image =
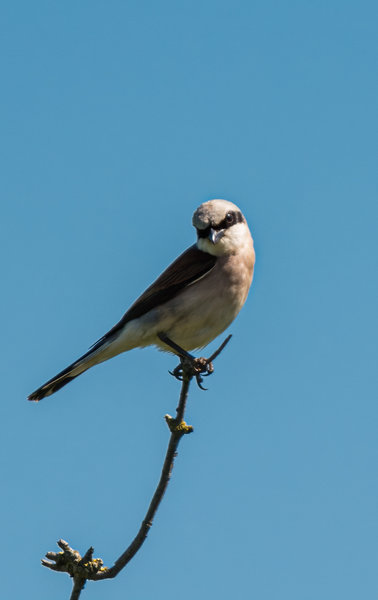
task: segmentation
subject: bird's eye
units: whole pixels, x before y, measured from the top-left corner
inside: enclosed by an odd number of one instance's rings
[[[233,224],[235,218],[233,213],[231,212],[230,212],[226,214],[226,223],[229,225]]]

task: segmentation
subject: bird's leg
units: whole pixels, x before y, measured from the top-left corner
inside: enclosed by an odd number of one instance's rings
[[[173,341],[163,332],[159,332],[157,335],[159,339],[167,345],[171,347],[177,353],[180,358],[187,359],[191,361],[195,361],[195,357],[189,353]]]
[[[207,359],[203,357],[196,358],[170,339],[165,333],[161,332],[158,335],[159,339],[174,350],[180,358],[180,363],[170,374],[174,376],[178,380],[182,381],[185,372],[190,377],[195,377],[197,384],[202,390],[207,390],[202,386],[203,376],[207,376],[213,373],[214,369],[212,362],[220,353],[232,337],[229,335],[217,350]]]
[[[158,338],[168,346],[173,349],[180,359],[180,364],[172,371],[168,372],[177,379],[181,381],[183,380],[183,376],[184,368],[189,366],[189,370],[192,370],[196,360],[196,358],[181,347],[172,340],[163,332],[158,332]]]

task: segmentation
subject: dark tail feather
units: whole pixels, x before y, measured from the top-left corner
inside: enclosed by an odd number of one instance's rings
[[[97,361],[90,360],[89,356],[97,352],[90,351],[84,355],[44,384],[28,396],[28,400],[34,401],[38,401],[56,392],[96,363]]]
[[[45,384],[32,393],[28,396],[28,400],[33,401],[38,401],[54,393],[63,387],[79,375],[71,376],[67,376],[60,380],[53,380]]]

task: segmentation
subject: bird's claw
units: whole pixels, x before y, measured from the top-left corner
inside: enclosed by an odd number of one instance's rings
[[[195,377],[197,384],[199,388],[205,391],[208,389],[202,386],[203,378],[209,376],[214,372],[214,368],[212,363],[207,359],[203,357],[198,358],[188,359],[181,359],[181,361],[173,371],[169,371],[170,374],[180,381],[183,381],[184,373],[186,373],[190,376]]]
[[[168,371],[170,375],[176,378],[177,380],[182,381],[183,379],[183,371],[180,363],[173,371]]]
[[[214,371],[213,361],[214,361],[231,339],[231,335],[228,336],[214,353],[208,358],[201,357],[197,359],[169,339],[165,334],[161,333],[159,337],[162,341],[177,351],[179,350],[180,362],[178,366],[172,371],[168,371],[171,375],[180,381],[185,379],[189,380],[194,377],[195,377],[198,387],[203,390],[207,390],[208,389],[202,386],[203,378],[211,375]]]

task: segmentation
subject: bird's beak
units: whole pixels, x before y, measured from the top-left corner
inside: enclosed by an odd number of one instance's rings
[[[208,238],[211,242],[212,244],[216,244],[220,236],[219,235],[220,232],[218,232],[212,228],[210,228]]]

